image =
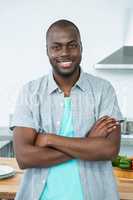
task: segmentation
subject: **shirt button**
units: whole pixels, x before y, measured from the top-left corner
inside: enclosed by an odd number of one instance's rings
[[[59,93],[62,93],[62,90],[60,88],[58,89]]]
[[[57,121],[57,125],[60,125],[60,121]]]
[[[61,107],[63,107],[63,101],[61,104]]]

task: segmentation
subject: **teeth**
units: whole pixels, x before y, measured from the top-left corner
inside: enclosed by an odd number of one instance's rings
[[[66,62],[60,62],[60,65],[63,67],[70,67],[72,63],[72,61],[68,61]]]
[[[73,62],[71,61],[67,61],[65,62],[60,62],[64,64],[69,64]]]

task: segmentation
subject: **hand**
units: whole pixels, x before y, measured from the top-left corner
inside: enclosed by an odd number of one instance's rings
[[[48,134],[42,134],[38,133],[35,143],[35,146],[44,147],[48,146],[47,145],[48,138]]]
[[[89,137],[107,137],[112,131],[120,126],[118,121],[113,118],[112,118],[108,116],[103,116],[105,117],[100,118],[94,125],[86,136]]]

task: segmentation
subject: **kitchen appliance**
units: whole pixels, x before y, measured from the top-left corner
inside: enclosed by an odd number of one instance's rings
[[[127,9],[125,13],[125,36],[123,44],[124,45],[120,47],[105,58],[103,59],[94,66],[97,69],[133,69],[133,9],[131,8],[129,9]]]
[[[125,118],[124,120],[125,121],[121,123],[121,133],[127,135],[133,134],[133,119],[129,118]]]

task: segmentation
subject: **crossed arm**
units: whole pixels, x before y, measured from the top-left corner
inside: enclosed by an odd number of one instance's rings
[[[114,119],[108,117],[104,117],[97,121],[97,122],[92,128],[89,133],[87,133],[86,137],[82,138],[75,138],[65,137],[53,134],[42,134],[38,135],[35,145],[42,147],[51,147],[56,149],[74,158],[85,160],[110,160],[115,157],[119,150],[120,132],[120,127],[118,122]]]
[[[16,157],[21,168],[40,167],[46,167],[55,165],[66,161],[75,158],[85,160],[110,160],[116,156],[119,151],[120,141],[120,125],[115,119],[105,116],[96,122],[90,131],[86,135],[86,137],[82,138],[72,138],[60,136],[51,133],[43,134],[37,134],[31,129],[16,127],[14,133],[14,145],[16,153]],[[28,132],[26,135],[26,130]]]

